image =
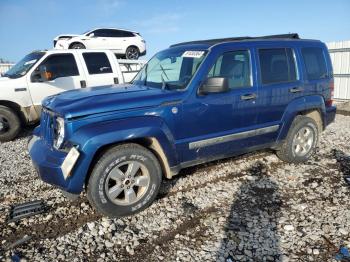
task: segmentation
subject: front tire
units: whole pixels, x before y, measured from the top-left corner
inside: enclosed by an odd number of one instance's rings
[[[69,49],[86,49],[85,45],[81,43],[73,43],[70,47]]]
[[[139,59],[140,53],[138,48],[134,46],[131,46],[126,49],[126,53],[125,55],[126,59],[135,60]]]
[[[21,123],[20,119],[16,113],[11,109],[7,107],[3,106],[0,106],[0,141],[3,142],[11,141],[12,140],[17,136],[21,129]]]
[[[137,144],[122,144],[114,147],[106,151],[101,157],[93,169],[88,182],[87,191],[88,198],[92,206],[99,212],[110,217],[117,217],[128,216],[142,211],[152,203],[158,193],[162,179],[162,174],[159,162],[152,152]]]
[[[314,154],[317,144],[318,144],[319,134],[318,126],[314,119],[301,115],[295,117],[290,128],[286,139],[283,143],[281,147],[276,153],[279,158],[284,161],[290,163],[296,163],[294,164],[305,162]]]

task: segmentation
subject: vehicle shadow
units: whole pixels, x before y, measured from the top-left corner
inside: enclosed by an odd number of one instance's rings
[[[279,238],[277,228],[282,203],[277,184],[270,178],[266,172],[267,168],[261,161],[249,170],[249,179],[243,183],[235,194],[235,199],[231,206],[229,215],[226,222],[225,231],[220,247],[218,251],[216,261],[277,261],[281,260],[281,253],[279,245]]]
[[[15,140],[19,139],[26,138],[32,135],[33,131],[39,124],[38,122],[37,124],[35,124],[28,126],[23,127],[23,128],[19,134],[15,139]]]
[[[343,151],[337,149],[333,149],[332,152],[333,155],[337,161],[340,171],[343,174],[344,178],[349,177],[350,177],[350,155],[346,155]]]
[[[216,169],[219,164],[226,164],[232,161],[237,161],[241,159],[245,159],[249,157],[255,159],[260,159],[264,157],[273,153],[273,150],[268,149],[260,150],[231,157],[226,158],[218,160],[211,161],[206,163],[193,166],[182,169],[177,175],[170,179],[163,179],[160,191],[156,199],[161,199],[167,196],[180,179],[183,179],[194,174],[196,172],[202,172],[200,171],[208,172],[212,169]]]

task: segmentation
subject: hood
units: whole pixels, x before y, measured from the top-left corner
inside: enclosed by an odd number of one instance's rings
[[[0,82],[2,82],[10,80],[8,77],[1,77],[0,75]]]
[[[26,84],[26,82],[23,76],[21,77],[16,78],[0,77],[0,99],[1,101],[2,89],[3,91],[5,87],[6,88],[13,90],[13,88],[18,88],[27,87]]]
[[[81,117],[89,115],[109,112],[158,106],[163,103],[181,99],[182,92],[163,90],[156,88],[152,88],[144,86],[127,84],[129,85],[119,85],[105,86],[74,90],[65,92],[52,96],[46,98],[43,102],[43,106],[52,111],[57,113],[63,117],[68,118]]]
[[[77,34],[60,34],[62,35],[59,35],[53,39],[55,40],[59,40],[61,38],[71,38],[76,37],[81,35]]]

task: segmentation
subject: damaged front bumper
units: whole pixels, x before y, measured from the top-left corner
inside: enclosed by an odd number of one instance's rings
[[[38,136],[34,135],[30,140],[28,144],[28,150],[33,163],[40,177],[43,181],[58,187],[65,191],[73,191],[70,186],[72,172],[76,164],[79,159],[80,153],[75,147],[71,147],[68,152],[69,153],[56,150],[45,141]],[[79,192],[70,192],[73,193],[81,193]]]

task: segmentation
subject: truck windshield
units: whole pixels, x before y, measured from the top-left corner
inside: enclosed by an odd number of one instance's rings
[[[136,76],[133,81],[133,84],[150,86],[151,87],[173,90],[185,89],[199,67],[206,54],[206,50],[191,50],[167,49],[167,50],[157,53],[143,68]]]
[[[11,78],[18,78],[24,76],[32,67],[45,53],[46,52],[34,52],[32,53],[31,53],[26,56],[12,67],[11,69],[6,72],[3,76]]]

